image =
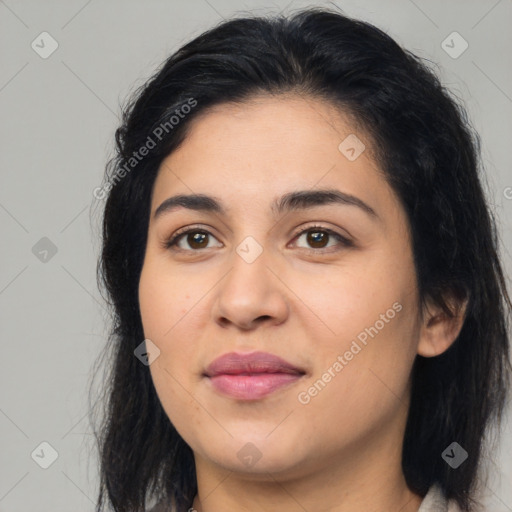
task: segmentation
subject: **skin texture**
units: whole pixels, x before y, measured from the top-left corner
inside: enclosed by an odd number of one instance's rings
[[[195,454],[199,493],[193,504],[196,511],[246,511],[417,511],[423,498],[408,490],[401,469],[401,451],[409,400],[411,368],[417,354],[429,357],[442,353],[455,340],[461,325],[460,318],[448,319],[435,306],[420,310],[407,215],[370,154],[371,140],[355,128],[340,111],[319,99],[291,95],[275,97],[258,97],[239,105],[220,105],[194,121],[186,141],[163,161],[153,189],[147,248],[139,286],[140,308],[145,334],[161,351],[150,367],[153,383],[168,417]],[[257,401],[237,401],[214,390],[202,372],[217,356],[230,352],[267,351],[305,369],[303,378]],[[376,219],[356,206],[331,204],[274,216],[269,204],[276,198],[291,191],[332,188],[358,197],[377,213]],[[154,220],[153,213],[164,200],[177,193],[215,195],[227,209],[227,216],[179,208]],[[395,304],[395,313],[373,337],[337,372],[331,368],[362,331],[374,325]],[[166,248],[165,243],[179,228],[196,225],[212,234],[198,244],[189,236],[182,237],[178,247]],[[316,224],[352,240],[353,246],[345,246],[327,234],[315,246],[306,233],[293,235]],[[368,148],[352,162],[337,147],[350,134],[355,134]],[[237,253],[237,247],[249,236],[256,240],[263,252],[250,264]],[[332,379],[305,404],[297,399],[330,369]],[[238,454],[243,447],[260,460],[250,465]]]

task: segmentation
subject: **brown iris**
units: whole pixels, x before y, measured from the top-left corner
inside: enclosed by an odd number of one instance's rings
[[[207,241],[208,234],[206,233],[198,232],[194,232],[192,233],[188,233],[187,236],[187,241],[192,248],[199,248],[197,249],[205,248],[208,244],[208,239]],[[201,244],[203,243],[204,245]],[[196,245],[193,244],[198,244]]]
[[[321,244],[327,242],[326,241],[329,235],[325,232],[323,231],[309,231],[307,235],[307,240],[310,245],[315,248],[321,248],[325,246]]]

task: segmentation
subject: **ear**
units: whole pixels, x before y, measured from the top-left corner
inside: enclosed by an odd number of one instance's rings
[[[453,316],[448,315],[443,309],[429,300],[422,313],[422,321],[417,352],[420,355],[426,357],[434,357],[439,355],[446,351],[457,338],[462,328],[465,317],[467,305],[467,300],[463,300],[450,294],[445,300],[449,308],[453,312]]]

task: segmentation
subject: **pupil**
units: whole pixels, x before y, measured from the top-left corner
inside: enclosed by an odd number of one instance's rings
[[[201,246],[201,241],[204,242],[206,238],[206,234],[202,233],[194,233],[190,236],[192,236],[192,243],[189,242],[191,246],[195,246],[192,244],[197,244]],[[202,237],[202,241],[201,239]]]
[[[309,233],[308,238],[309,238],[308,243],[314,244],[318,244],[318,242],[321,246],[323,240],[325,243],[325,239],[326,233],[318,231],[314,231]]]

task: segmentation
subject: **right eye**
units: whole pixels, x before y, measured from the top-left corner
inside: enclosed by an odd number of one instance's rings
[[[213,235],[209,232],[205,230],[192,227],[193,228],[185,228],[177,232],[168,240],[164,244],[166,249],[197,252],[199,250],[208,248],[208,237]],[[183,240],[188,244],[191,249],[184,248],[179,245],[182,241]]]

